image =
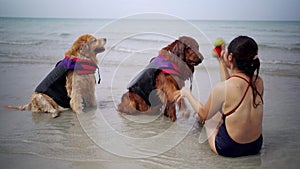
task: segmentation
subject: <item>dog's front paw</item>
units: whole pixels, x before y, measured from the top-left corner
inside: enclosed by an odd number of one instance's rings
[[[82,110],[78,110],[80,111],[75,111],[75,112],[77,115],[82,114],[85,112]]]
[[[80,99],[71,99],[70,104],[71,107],[73,111],[77,114],[83,113],[83,109],[82,100]]]
[[[169,117],[173,123],[174,122],[175,122],[177,118],[176,115],[170,115]]]
[[[182,116],[187,119],[190,117],[190,114],[187,110],[182,112]]]
[[[83,112],[82,108],[78,106],[79,107],[72,107],[72,110],[77,114],[83,113]]]
[[[52,118],[57,118],[59,115],[59,113],[51,113]]]
[[[75,113],[76,114],[80,114],[84,113],[83,108],[80,106],[76,106],[78,107],[72,107],[72,109]]]

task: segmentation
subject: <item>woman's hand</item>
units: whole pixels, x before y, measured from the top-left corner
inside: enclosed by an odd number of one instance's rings
[[[180,90],[176,91],[174,95],[176,102],[179,102],[182,98],[187,96],[187,95],[191,94],[190,91],[191,90],[187,87],[184,87]]]
[[[221,62],[224,62],[224,58],[226,55],[225,44],[221,45],[221,50],[222,48],[220,55],[221,56],[217,59]]]

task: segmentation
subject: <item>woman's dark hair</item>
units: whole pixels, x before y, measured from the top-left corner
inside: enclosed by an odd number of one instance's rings
[[[234,57],[235,61],[235,66],[244,73],[250,78],[250,85],[252,89],[253,93],[253,106],[256,107],[260,104],[255,104],[256,96],[261,94],[258,92],[255,84],[258,77],[259,72],[260,68],[260,61],[258,57],[257,58],[258,50],[258,46],[256,42],[251,38],[246,36],[240,36],[231,41],[231,42],[228,47],[228,53],[233,55],[232,56]],[[256,70],[256,75],[254,78],[254,74]],[[255,78],[254,80],[252,79]]]

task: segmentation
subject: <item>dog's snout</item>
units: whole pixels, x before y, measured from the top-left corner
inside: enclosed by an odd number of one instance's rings
[[[102,42],[104,46],[106,44],[107,40],[106,38],[103,38],[103,42]]]
[[[199,55],[199,64],[202,63],[202,62],[204,59],[203,55],[200,53],[199,53],[198,57]]]
[[[107,39],[105,38],[99,38],[98,41],[100,43],[103,45],[105,45],[107,41]]]
[[[202,63],[202,59],[200,58],[196,64],[197,64],[197,65]]]

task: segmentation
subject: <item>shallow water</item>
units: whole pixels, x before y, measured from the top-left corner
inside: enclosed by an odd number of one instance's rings
[[[0,152],[3,166],[20,166],[11,160],[15,159],[37,158],[45,161],[45,165],[53,160],[61,162],[55,164],[58,168],[66,165],[72,168],[151,168],[222,168],[226,166],[230,168],[296,168],[300,165],[298,159],[299,155],[299,117],[297,113],[300,107],[297,102],[299,94],[298,78],[263,75],[265,82],[265,91],[264,138],[263,147],[259,155],[231,159],[217,156],[211,151],[207,142],[199,143],[199,136],[203,132],[202,126],[196,123],[192,115],[187,119],[178,114],[178,120],[174,123],[162,115],[152,115],[126,116],[118,114],[115,108],[115,104],[111,96],[111,82],[103,80],[97,88],[98,109],[81,115],[77,117],[72,111],[63,112],[59,118],[53,119],[47,114],[35,114],[28,111],[8,111],[1,108],[0,113]],[[10,104],[19,105],[25,103],[29,98],[32,90],[38,82],[52,67],[51,65],[5,64],[1,64],[2,79],[1,86],[1,98],[0,105]],[[199,94],[200,99],[204,100],[209,90],[204,88],[210,84],[199,84],[201,94]],[[102,67],[102,79],[108,78],[108,71],[115,67]],[[196,70],[196,76],[201,77],[203,69]],[[218,72],[212,72],[211,76],[218,78]],[[24,162],[23,165],[30,167],[30,163]]]

